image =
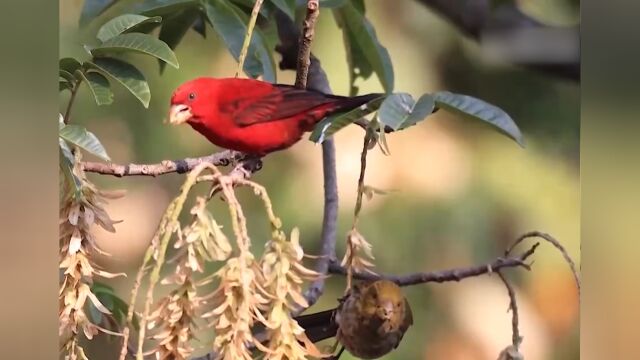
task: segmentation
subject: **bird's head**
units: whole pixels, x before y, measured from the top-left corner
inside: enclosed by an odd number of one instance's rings
[[[402,319],[404,315],[405,299],[400,287],[391,281],[385,280],[376,280],[361,287],[363,304],[365,310],[370,316],[374,316],[384,322],[396,322]]]
[[[202,116],[201,111],[208,108],[207,103],[207,99],[211,99],[211,92],[215,90],[216,78],[201,77],[184,83],[177,88],[172,95],[169,113],[169,123],[173,125],[181,124],[198,118]]]

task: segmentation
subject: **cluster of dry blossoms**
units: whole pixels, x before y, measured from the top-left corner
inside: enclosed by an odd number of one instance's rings
[[[100,270],[90,257],[96,252],[104,253],[98,247],[90,231],[91,227],[96,224],[108,231],[114,232],[115,223],[103,209],[107,199],[114,199],[122,196],[122,192],[108,192],[99,190],[87,180],[81,169],[74,167],[73,173],[82,185],[79,191],[75,191],[72,184],[65,181],[61,199],[59,231],[60,237],[60,254],[61,283],[59,291],[59,334],[62,344],[62,349],[65,353],[65,359],[87,359],[79,342],[81,333],[90,340],[100,331],[112,333],[91,322],[86,313],[88,299],[96,309],[106,315],[110,315],[110,311],[102,305],[96,295],[90,290],[95,275],[109,278],[119,275]]]
[[[374,274],[376,273],[372,270],[374,266],[373,262],[374,258],[372,251],[372,246],[358,231],[354,226],[347,234],[346,249],[345,254],[341,262],[342,266],[347,269],[347,282],[345,292],[350,289],[354,272],[361,273],[367,272]]]
[[[289,237],[281,228],[281,222],[274,214],[266,190],[256,183],[223,175],[210,165],[197,167],[190,175],[180,194],[169,207],[148,252],[156,263],[150,278],[150,286],[139,336],[138,357],[142,354],[144,340],[153,340],[153,352],[157,359],[188,359],[194,352],[193,345],[197,332],[204,329],[196,320],[203,318],[214,331],[213,350],[219,359],[252,359],[257,351],[263,353],[265,359],[292,360],[324,357],[293,318],[291,312],[309,306],[302,293],[304,283],[318,278],[319,274],[303,266],[304,252],[300,244],[298,230],[294,228]],[[97,310],[109,316],[109,311],[90,290],[94,276],[110,277],[118,276],[99,269],[91,260],[90,253],[101,252],[90,232],[94,223],[111,232],[115,231],[113,222],[104,209],[105,199],[120,198],[121,194],[101,191],[88,181],[80,168],[76,167],[73,174],[82,182],[81,192],[74,192],[72,184],[66,184],[61,206],[60,237],[60,265],[63,275],[60,291],[60,333],[67,359],[87,359],[79,343],[81,332],[89,340],[100,331],[111,332],[90,321],[85,311],[88,298]],[[207,208],[207,199],[199,196],[191,212],[193,221],[182,229],[177,219],[186,197],[198,174],[208,168],[214,170],[214,176],[210,177],[226,202],[231,218],[234,241],[230,240]],[[251,242],[247,232],[246,219],[234,191],[235,186],[250,187],[263,202],[271,224],[272,235],[261,258],[257,260],[250,250]],[[342,264],[357,271],[369,270],[372,264],[367,258],[372,258],[370,244],[354,229],[348,235],[348,249]],[[153,301],[153,288],[161,267],[171,264],[174,270],[159,283],[173,287],[169,293],[156,302],[153,311],[148,311]],[[204,276],[205,265],[222,262],[220,269],[210,276]],[[216,285],[214,292],[199,294],[201,287],[213,281]],[[165,254],[170,241],[175,251],[173,258],[165,262]],[[129,329],[125,329],[125,339],[123,355],[130,351],[128,336]],[[148,270],[146,259],[139,278]],[[153,332],[149,337],[144,334],[147,329]],[[127,325],[131,325],[131,308]],[[137,287],[131,295],[134,302]]]
[[[368,131],[365,137],[361,157],[361,161],[360,176],[358,182],[358,191],[354,214],[353,224],[351,229],[347,234],[345,254],[340,265],[347,269],[347,281],[345,293],[351,288],[353,273],[356,272],[361,273],[366,272],[374,274],[373,267],[374,269],[372,246],[366,239],[357,229],[357,225],[362,207],[363,197],[371,200],[375,194],[385,195],[387,192],[364,183],[366,167],[366,162],[368,150],[372,149],[378,141],[370,137],[372,133]],[[382,138],[381,149],[385,154],[385,149],[384,138]],[[379,135],[384,136],[384,131],[381,131]],[[374,119],[373,123],[378,124]]]
[[[231,246],[228,240],[215,221],[205,209],[206,204],[203,198],[198,198],[196,206],[190,212],[195,218],[194,222],[183,230],[177,229],[177,239],[173,247],[178,250],[176,257],[171,261],[176,263],[175,272],[161,281],[162,284],[171,284],[176,287],[166,296],[160,300],[150,317],[148,327],[159,331],[152,338],[158,341],[156,348],[157,357],[161,359],[180,359],[187,358],[192,354],[193,349],[190,343],[194,336],[196,311],[200,308],[202,301],[197,295],[197,285],[194,281],[193,274],[203,272],[204,261],[221,261],[227,258],[231,251]]]
[[[206,208],[206,199],[198,197],[192,211],[193,223],[181,229],[177,225],[166,230],[175,232],[173,247],[178,251],[169,263],[175,263],[175,270],[160,283],[174,286],[173,290],[156,304],[154,311],[150,313],[147,327],[154,332],[149,338],[156,342],[153,351],[158,359],[187,359],[194,351],[192,343],[200,329],[196,319],[206,319],[208,327],[213,328],[215,336],[212,349],[219,359],[253,359],[255,351],[263,352],[265,359],[301,359],[324,356],[306,336],[304,331],[291,316],[291,311],[308,305],[302,294],[303,283],[317,278],[319,274],[302,266],[304,255],[297,229],[293,230],[289,239],[281,229],[280,221],[273,213],[269,199],[264,188],[252,182],[231,178],[214,171],[213,181],[217,183],[231,215],[232,231],[236,241],[230,241],[212,215]],[[251,242],[248,236],[245,217],[233,189],[233,185],[250,186],[263,201],[272,226],[272,236],[261,259],[256,259],[250,250]],[[213,262],[222,262],[221,267],[212,276],[202,277],[205,265]],[[200,287],[213,281],[216,285],[215,291],[199,295]],[[193,172],[202,171],[206,167],[200,167]]]
[[[294,227],[288,242],[284,232],[278,230],[274,231],[273,239],[267,244],[267,249],[262,261],[263,273],[265,277],[267,289],[275,298],[268,313],[268,318],[265,324],[269,332],[269,341],[270,359],[304,359],[307,355],[318,358],[324,356],[306,336],[304,329],[299,326],[296,321],[291,318],[290,313],[298,307],[307,308],[309,304],[301,294],[303,281],[311,281],[317,278],[319,274],[304,267],[301,263],[304,253],[299,241],[299,231]]]

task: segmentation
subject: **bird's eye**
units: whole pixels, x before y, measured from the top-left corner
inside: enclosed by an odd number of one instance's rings
[[[188,97],[190,101],[191,100],[194,100],[196,98],[196,94],[194,93],[189,93]]]

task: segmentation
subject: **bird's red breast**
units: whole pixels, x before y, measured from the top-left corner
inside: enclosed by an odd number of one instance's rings
[[[176,89],[171,99],[169,122],[173,124],[187,123],[213,143],[221,147],[252,154],[262,155],[289,147],[301,139],[304,132],[312,130],[315,124],[327,116],[337,112],[345,112],[364,104],[381,95],[373,94],[354,97],[345,97],[325,94],[309,90],[298,89],[292,86],[271,83],[250,79],[201,77],[187,82]]]

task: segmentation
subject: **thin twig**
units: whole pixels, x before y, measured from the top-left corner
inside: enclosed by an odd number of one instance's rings
[[[519,351],[519,346],[522,342],[522,338],[519,332],[519,316],[517,303],[514,289],[506,278],[500,270],[496,270],[496,272],[505,286],[507,290],[510,301],[509,308],[512,313],[512,344],[516,351]]]
[[[149,164],[121,164],[94,162],[82,162],[82,167],[85,172],[89,172],[119,177],[128,176],[156,176],[171,173],[175,173],[182,174],[190,171],[200,164],[207,163],[217,166],[226,166],[231,163],[243,160],[246,156],[241,153],[229,150],[225,150],[210,155],[196,158],[188,158],[177,160],[164,160],[159,163]]]
[[[243,71],[243,67],[246,57],[251,41],[253,30],[263,2],[263,0],[256,0],[253,8],[250,20],[248,25],[247,30],[242,47],[238,62],[238,67],[236,71],[235,78]]]
[[[65,125],[69,123],[70,118],[71,110],[82,80],[80,78],[75,84],[71,91],[71,95],[63,118],[63,121]]]
[[[303,23],[302,35],[299,40],[298,56],[296,77],[295,86],[303,89],[307,87],[308,74],[311,61],[310,57],[311,53],[311,44],[313,40],[315,32],[315,24],[319,15],[319,0],[307,0],[307,11],[305,19]]]
[[[360,160],[361,164],[357,190],[357,197],[355,206],[354,211],[354,218],[353,220],[352,229],[356,229],[361,210],[364,190],[364,179],[366,170],[367,162],[367,156],[368,152],[372,139],[372,134],[370,130],[366,130],[366,134],[363,143],[363,148],[361,154]]]
[[[376,280],[381,278],[393,281],[401,286],[407,286],[431,282],[444,283],[442,282],[459,281],[471,277],[475,277],[496,271],[503,268],[521,267],[530,270],[530,266],[524,261],[534,253],[540,243],[536,243],[530,249],[518,256],[512,257],[500,257],[485,265],[439,271],[414,273],[403,275],[383,275],[368,273],[353,272],[354,278],[364,280]],[[348,270],[340,265],[337,260],[333,259],[330,263],[329,272],[333,274],[346,275]]]
[[[550,243],[560,251],[563,257],[568,264],[571,270],[578,289],[578,293],[580,294],[581,287],[581,283],[576,266],[574,262],[571,258],[566,250],[559,241],[550,235],[539,231],[532,231],[524,234],[519,237],[505,252],[505,256],[508,256],[518,244],[522,242],[526,239],[533,237],[537,237],[545,240]]]

